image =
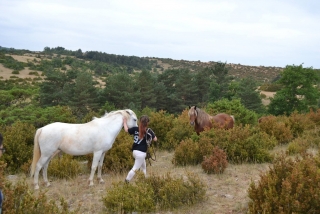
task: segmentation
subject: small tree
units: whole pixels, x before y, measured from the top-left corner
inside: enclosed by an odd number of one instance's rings
[[[305,113],[309,111],[309,107],[316,105],[319,98],[320,92],[313,86],[319,81],[319,77],[315,71],[312,67],[308,68],[303,68],[302,65],[296,66],[295,65],[289,66],[289,65],[282,71],[280,79],[277,81],[284,86],[280,91],[278,91],[273,99],[271,97],[271,102],[268,109],[269,113],[276,115],[280,115],[284,114],[289,115],[295,110],[301,113]]]

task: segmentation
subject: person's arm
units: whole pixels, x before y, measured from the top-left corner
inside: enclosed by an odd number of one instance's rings
[[[123,119],[123,123],[124,131],[127,132],[128,132],[127,120],[128,119],[124,117]]]

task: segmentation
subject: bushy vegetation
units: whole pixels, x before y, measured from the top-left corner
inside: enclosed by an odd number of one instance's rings
[[[320,202],[318,198],[320,191],[319,156],[316,158],[306,154],[300,158],[291,159],[282,154],[275,159],[272,166],[269,171],[264,174],[260,175],[260,180],[258,184],[252,182],[248,191],[249,197],[251,200],[249,204],[249,213],[320,213]]]
[[[210,174],[214,173],[215,174],[222,174],[228,165],[227,156],[225,152],[217,147],[216,146],[213,150],[211,155],[209,156],[204,156],[204,159],[201,164],[202,168],[206,173]]]
[[[205,131],[200,134],[199,145],[207,144],[209,143],[222,149],[227,153],[228,161],[233,163],[252,162],[258,162],[258,163],[271,161],[272,157],[269,151],[277,145],[277,142],[275,138],[271,137],[255,128],[249,125],[244,126],[237,126],[232,129],[228,130],[220,129],[213,129]]]
[[[4,194],[5,198],[2,209],[3,213],[10,214],[31,214],[35,213],[44,214],[50,213],[65,214],[70,214],[77,213],[77,210],[73,211],[69,211],[68,205],[63,197],[61,197],[59,202],[52,200],[48,199],[45,192],[40,192],[36,194],[31,190],[29,188],[28,184],[24,181],[19,181],[14,185],[7,180],[4,175],[5,167],[6,169],[6,164],[2,161],[0,161],[0,188]]]
[[[169,174],[162,176],[151,175],[145,179],[144,174],[140,172],[136,174],[136,178],[134,183],[128,183],[120,182],[114,183],[112,187],[108,189],[105,197],[103,197],[103,202],[107,211],[122,213],[125,212],[139,212],[144,213],[153,212],[157,210],[170,210],[178,208],[182,206],[189,206],[201,202],[205,200],[206,187],[196,174],[189,173],[186,179],[178,177],[174,177]]]
[[[72,158],[74,157],[71,156],[66,154],[64,155],[59,156],[59,153],[57,156],[52,159],[50,163],[50,167],[48,167],[48,175],[56,178],[63,179],[71,179],[76,177],[80,174],[84,172],[84,170],[81,166],[78,160]]]
[[[15,173],[19,171],[21,166],[22,166],[32,158],[33,154],[33,140],[35,131],[35,127],[32,125],[24,123],[18,121],[11,126],[7,126],[0,130],[4,138],[4,144],[6,148],[6,153],[2,156],[3,160],[7,163],[7,168],[8,172]]]

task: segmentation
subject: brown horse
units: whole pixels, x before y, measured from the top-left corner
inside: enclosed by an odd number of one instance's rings
[[[229,129],[233,128],[235,121],[234,116],[223,113],[220,113],[214,116],[212,116],[207,113],[199,108],[195,106],[190,107],[189,105],[189,110],[188,115],[190,120],[190,124],[195,126],[193,127],[199,136],[200,132],[204,131],[206,127],[210,129],[215,125],[217,127],[222,128]]]

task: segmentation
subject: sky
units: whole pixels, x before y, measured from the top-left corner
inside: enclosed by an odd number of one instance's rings
[[[269,66],[284,67],[288,65],[301,65],[320,69],[320,0],[314,0],[195,0],[63,0],[0,0],[0,46],[18,49],[25,49],[33,51],[42,51],[46,47],[54,48],[59,46],[68,50],[97,51],[112,54],[130,56],[168,58],[176,60],[182,60],[207,62],[212,61],[254,66]]]

